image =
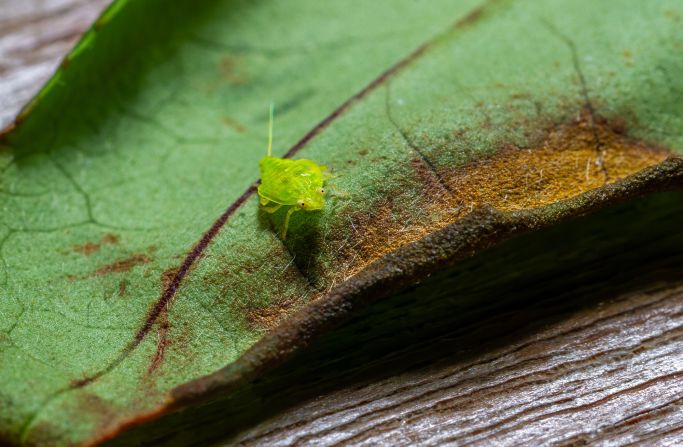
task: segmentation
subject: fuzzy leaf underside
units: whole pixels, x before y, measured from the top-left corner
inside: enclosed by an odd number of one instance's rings
[[[581,208],[580,196],[630,182],[638,172],[651,172],[655,182],[669,170],[655,167],[683,149],[683,58],[683,6],[676,0],[606,2],[545,0],[537,2],[511,1],[265,1],[139,2],[118,0],[103,14],[4,138],[0,153],[0,200],[3,212],[0,233],[0,439],[36,444],[82,444],[111,436],[122,426],[163,409],[173,398],[172,390],[231,365],[265,336],[278,337],[277,328],[293,313],[305,323],[309,303],[320,305],[396,251],[459,222],[473,222],[471,212],[487,206],[508,214],[548,208],[533,219],[551,223]],[[296,213],[284,243],[277,236],[285,215],[259,213],[255,188],[259,160],[265,153],[269,101],[276,102],[274,155],[311,159],[330,168],[336,190],[321,213]],[[428,258],[442,255],[435,246]],[[258,360],[246,369],[259,370]]]

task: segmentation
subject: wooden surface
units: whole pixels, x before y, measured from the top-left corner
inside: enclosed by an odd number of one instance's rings
[[[341,445],[581,445],[683,445],[683,288],[682,284],[653,286],[609,298],[566,315],[566,308],[546,308],[545,318],[556,321],[544,328],[496,337],[501,341],[499,348],[485,346],[474,356],[450,352],[445,358],[422,364],[413,370],[370,383],[349,386],[297,405],[243,433],[224,445],[314,446]],[[507,314],[506,319],[520,319],[518,315]],[[521,314],[531,310],[522,308],[515,312]],[[486,345],[495,345],[495,340],[487,340]]]
[[[652,283],[634,290],[607,295],[576,308],[552,307],[533,311],[545,315],[542,321],[510,334],[476,337],[481,343],[464,354],[448,348],[442,357],[406,363],[405,367],[386,371],[377,378],[363,378],[305,401],[291,403],[286,410],[267,420],[261,422],[222,445],[536,445],[683,445],[683,282]],[[4,127],[54,70],[61,58],[108,1],[104,0],[0,0],[0,127]],[[530,309],[519,309],[515,315],[507,313],[491,317],[513,320]]]
[[[82,32],[86,30],[110,0],[0,0],[0,129],[7,127],[19,111],[36,93],[57,67],[64,56],[74,44]]]

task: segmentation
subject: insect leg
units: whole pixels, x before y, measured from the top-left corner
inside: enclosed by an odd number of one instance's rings
[[[293,213],[299,209],[298,207],[294,206],[292,206],[287,213],[285,220],[283,229],[282,234],[282,240],[285,240],[290,218]]]

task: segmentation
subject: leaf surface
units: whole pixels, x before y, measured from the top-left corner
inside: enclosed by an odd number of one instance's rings
[[[89,443],[113,435],[122,426],[159,411],[174,400],[173,389],[234,363],[267,334],[275,338],[284,319],[303,308],[294,321],[305,325],[309,302],[324,303],[391,253],[457,222],[476,222],[470,213],[486,205],[508,214],[550,207],[534,219],[551,223],[580,209],[582,193],[635,182],[631,176],[683,151],[683,85],[680,81],[683,9],[678,1],[626,1],[617,9],[607,2],[436,1],[254,2],[138,2],[119,0],[99,19],[3,140],[0,201],[4,215],[0,229],[0,434],[11,442],[39,444]],[[285,242],[277,238],[285,213],[261,214],[254,191],[266,140],[269,101],[276,102],[275,155],[316,160],[332,169],[337,190],[321,213],[295,213]],[[672,170],[651,168],[654,185]],[[267,361],[257,360],[241,373],[252,374]],[[438,244],[425,257],[441,257]]]

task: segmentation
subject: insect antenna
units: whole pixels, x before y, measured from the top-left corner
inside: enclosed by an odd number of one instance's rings
[[[269,125],[268,142],[267,155],[268,157],[272,156],[272,144],[273,124],[274,104],[271,100],[269,114]]]

